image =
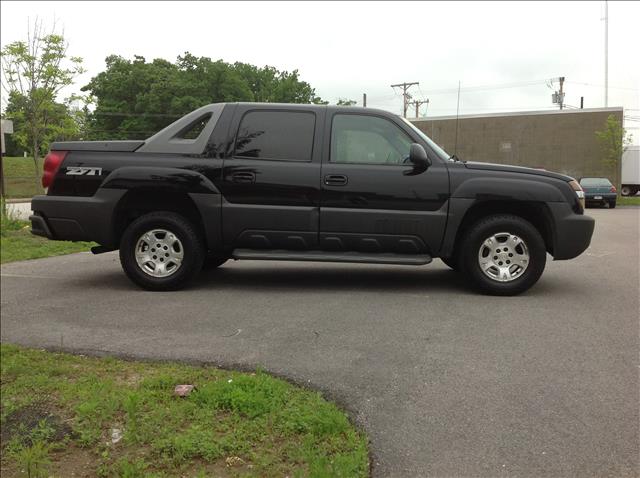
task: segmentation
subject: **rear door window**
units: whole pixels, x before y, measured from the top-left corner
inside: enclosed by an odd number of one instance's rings
[[[313,148],[315,124],[315,114],[311,112],[283,111],[250,111],[245,114],[240,123],[235,145],[235,156],[242,158],[294,161],[311,161]]]

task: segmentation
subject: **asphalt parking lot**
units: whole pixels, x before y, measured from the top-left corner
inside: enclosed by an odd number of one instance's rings
[[[588,209],[597,222],[594,240],[586,253],[572,261],[550,262],[538,285],[520,297],[506,298],[483,297],[467,290],[462,280],[439,261],[422,268],[392,266],[262,262],[235,262],[203,275],[190,289],[175,293],[151,293],[134,288],[121,271],[116,254],[83,254],[11,264],[1,267],[1,340],[33,346],[158,359],[173,359],[208,362],[230,367],[260,367],[320,390],[343,405],[370,436],[374,476],[549,476],[639,476],[639,437],[639,208]]]

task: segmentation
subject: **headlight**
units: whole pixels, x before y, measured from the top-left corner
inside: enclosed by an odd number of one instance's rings
[[[585,208],[585,195],[583,190],[581,186],[576,180],[571,180],[569,184],[575,192],[581,206],[582,210],[583,212]]]

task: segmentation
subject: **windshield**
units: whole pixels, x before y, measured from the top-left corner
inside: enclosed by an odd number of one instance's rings
[[[404,122],[424,140],[428,145],[441,159],[446,160],[450,160],[450,155],[439,146],[430,138],[414,125],[404,117],[400,117]]]
[[[583,178],[580,182],[581,186],[593,187],[597,187],[599,186],[604,187],[611,186],[611,182],[608,179],[604,178]]]

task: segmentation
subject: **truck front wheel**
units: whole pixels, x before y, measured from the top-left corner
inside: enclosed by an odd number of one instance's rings
[[[145,289],[155,291],[180,289],[202,269],[205,254],[201,236],[191,222],[182,216],[171,212],[152,212],[139,217],[128,226],[122,237],[120,245],[120,262],[127,276],[135,283]]]
[[[475,287],[487,294],[504,296],[515,295],[527,290],[536,283],[543,271],[546,263],[546,248],[543,238],[533,225],[519,216],[505,214],[489,216],[480,220],[468,229],[460,251],[462,255],[460,263],[464,273]]]

